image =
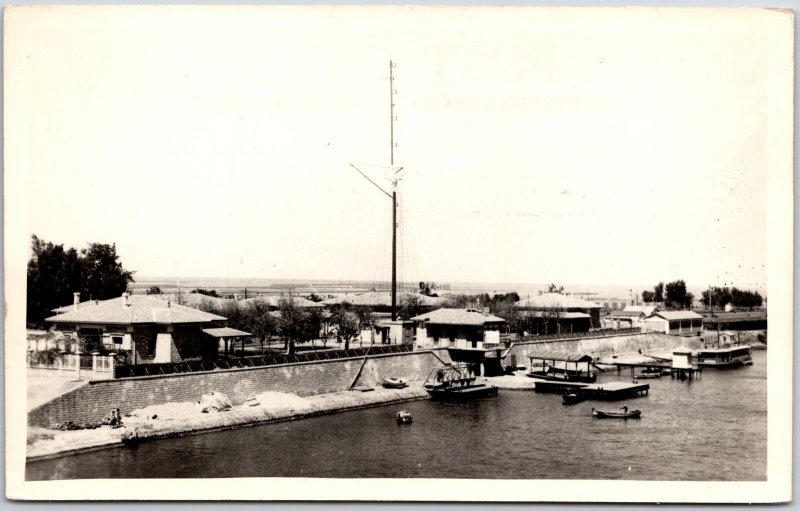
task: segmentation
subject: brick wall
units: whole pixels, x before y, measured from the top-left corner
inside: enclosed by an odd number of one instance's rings
[[[113,408],[119,408],[123,414],[155,404],[197,401],[205,394],[216,391],[226,394],[236,406],[256,394],[267,391],[285,392],[305,396],[347,390],[363,364],[363,358],[308,363],[172,375],[91,382],[30,411],[28,415],[28,424],[47,427],[64,421],[83,422],[99,420]],[[401,376],[411,380],[423,380],[441,362],[429,352],[413,352],[401,354],[377,356],[368,359],[357,385],[375,385],[385,376]]]

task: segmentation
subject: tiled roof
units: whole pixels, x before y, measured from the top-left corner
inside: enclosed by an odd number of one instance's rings
[[[588,314],[579,312],[567,312],[547,313],[543,311],[534,311],[532,312],[522,312],[522,314],[531,317],[538,317],[540,318],[549,317],[552,319],[587,319],[592,317]]]
[[[411,321],[426,321],[433,324],[472,325],[482,325],[492,323],[505,323],[505,320],[496,316],[471,309],[451,309],[443,308],[413,317]]]
[[[383,306],[387,307],[391,306],[391,293],[387,291],[374,291],[356,295],[346,295],[324,300],[322,303],[326,305],[331,305],[343,303],[348,303],[352,305],[365,306]],[[402,305],[403,301],[412,298],[418,299],[420,304],[426,306],[436,306],[441,304],[441,298],[435,297],[431,297],[417,293],[403,292],[399,292],[396,297],[397,305]]]
[[[541,295],[535,296],[516,302],[515,307],[520,308],[543,309],[598,309],[602,306],[598,304],[572,296],[556,293],[547,293]]]
[[[266,296],[258,296],[250,298],[244,300],[240,300],[240,304],[244,305],[258,302],[265,304],[270,307],[280,307],[280,299],[289,299],[285,296],[268,295]],[[296,307],[320,308],[324,306],[322,302],[315,302],[299,296],[293,296],[292,300]]]
[[[45,319],[53,323],[85,323],[108,324],[130,324],[153,323],[171,324],[182,323],[203,323],[207,322],[225,320],[226,318],[167,301],[152,295],[132,295],[128,297],[129,305],[124,307],[122,297],[96,302],[92,302],[76,311],[71,311]]]
[[[660,317],[664,319],[672,321],[677,320],[702,319],[702,316],[692,311],[660,311],[655,313],[654,317]]]

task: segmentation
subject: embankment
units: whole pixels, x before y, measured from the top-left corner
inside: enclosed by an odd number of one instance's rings
[[[302,397],[296,395],[277,392],[267,392],[256,394],[250,402],[236,406],[227,411],[216,413],[202,413],[200,404],[192,402],[177,402],[155,405],[133,411],[133,416],[124,418],[122,427],[113,429],[109,426],[86,430],[62,431],[33,427],[28,432],[27,459],[32,461],[92,450],[124,446],[123,438],[133,438],[144,440],[163,438],[299,419],[333,413],[429,397],[419,381],[403,389],[390,389],[376,388],[370,392],[346,391]]]
[[[375,386],[385,377],[399,377],[411,381],[423,381],[433,369],[442,365],[442,355],[428,350],[398,354],[369,356],[366,360],[359,358],[214,371],[201,373],[187,373],[91,382],[31,410],[28,415],[28,425],[50,428],[56,424],[71,421],[77,423],[100,421],[111,409],[119,408],[123,416],[137,410],[166,403],[199,401],[202,395],[215,391],[225,393],[236,407],[254,396],[266,392],[280,392],[305,397],[346,391],[352,386]]]

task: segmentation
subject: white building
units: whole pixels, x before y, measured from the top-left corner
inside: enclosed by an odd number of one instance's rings
[[[648,331],[657,332],[674,335],[695,335],[703,331],[703,317],[692,311],[659,311],[652,316],[644,320],[645,326]]]

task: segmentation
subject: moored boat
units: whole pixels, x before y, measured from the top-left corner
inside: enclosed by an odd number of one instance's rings
[[[408,383],[404,380],[400,378],[388,377],[383,380],[382,384],[384,388],[391,389],[401,389],[407,387]]]
[[[636,419],[641,418],[641,411],[637,409],[635,410],[628,410],[627,406],[623,406],[619,411],[605,411],[592,408],[592,414],[594,417],[601,418]]]
[[[562,396],[563,402],[566,405],[570,405],[577,404],[586,400],[585,396],[575,393],[567,393]]]
[[[402,411],[397,412],[396,417],[397,422],[403,424],[409,424],[413,422],[413,417],[411,413],[405,410],[400,410]]]
[[[708,348],[704,348],[697,351],[696,360],[699,367],[738,367],[746,365],[752,365],[751,347],[748,345],[735,345],[731,346]]]
[[[424,387],[432,399],[457,401],[474,399],[486,397],[498,395],[498,388],[492,384],[477,383],[475,374],[467,363],[457,363],[434,370],[425,381]]]

